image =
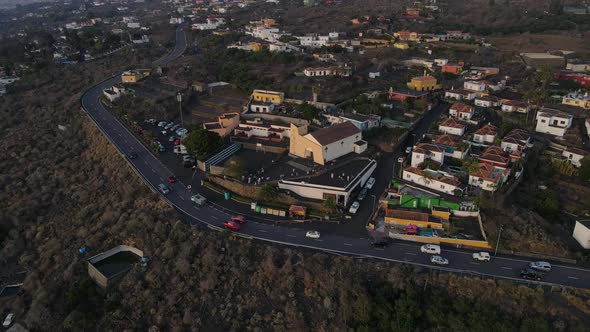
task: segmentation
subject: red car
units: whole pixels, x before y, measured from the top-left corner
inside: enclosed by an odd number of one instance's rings
[[[241,224],[245,223],[246,220],[245,219],[243,216],[232,216],[230,220],[230,221]]]
[[[175,147],[176,145],[180,145],[181,143],[182,142],[178,139],[177,138],[174,142]]]
[[[234,231],[238,231],[240,228],[240,224],[235,222],[231,220],[224,222],[224,227],[230,230]]]
[[[174,183],[178,181],[177,180],[174,176],[169,176],[168,178],[168,182],[170,183]]]

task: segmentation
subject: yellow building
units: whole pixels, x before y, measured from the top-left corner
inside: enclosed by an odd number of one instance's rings
[[[251,96],[253,101],[260,102],[271,103],[277,105],[282,104],[284,101],[284,94],[283,92],[279,92],[266,90],[256,90],[258,89],[254,90]]]
[[[276,25],[276,20],[274,19],[269,18],[265,18],[261,20],[263,26],[267,27],[271,27],[275,25]]]
[[[226,113],[219,117],[217,122],[211,122],[203,123],[203,128],[209,131],[211,131],[216,133],[222,137],[230,136],[234,129],[238,127],[240,119],[240,113]]]
[[[431,210],[432,215],[434,216],[442,219],[448,221],[450,217],[451,213],[449,208],[440,206],[433,206]]]
[[[562,104],[571,106],[578,107],[585,109],[590,109],[590,95],[587,94],[589,93],[584,94],[575,92],[574,93],[570,93],[563,97],[562,102]]]
[[[149,70],[145,69],[137,69],[139,70],[134,70],[126,71],[121,74],[121,77],[122,83],[136,83],[148,76],[149,76],[150,72]]]
[[[421,77],[416,77],[412,78],[411,82],[408,83],[408,87],[413,90],[420,91],[428,91],[438,89],[440,88],[440,85],[437,85],[437,79],[431,76],[419,76]]]
[[[385,217],[385,224],[393,224],[401,226],[413,225],[422,228],[444,229],[443,228],[442,220],[436,217],[432,216],[427,213],[418,212],[406,210],[387,209]]]

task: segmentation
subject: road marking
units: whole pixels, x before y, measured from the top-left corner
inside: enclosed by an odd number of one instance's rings
[[[268,231],[260,229],[259,230],[260,232],[267,233]]]
[[[404,243],[400,243],[397,245],[407,246],[414,247],[415,245],[408,244]]]
[[[576,277],[568,276],[569,280],[570,279],[578,280],[580,278]]]
[[[153,168],[151,169],[153,173],[157,173],[156,172]]]
[[[324,241],[320,239],[315,239],[315,241],[320,242]]]
[[[511,270],[513,269],[509,267],[501,267],[502,269]]]
[[[353,245],[349,243],[344,243],[344,245],[351,246]]]
[[[296,235],[288,234],[287,235],[288,237],[292,237],[293,238],[298,237]]]
[[[409,253],[407,252],[404,254],[409,255],[413,255],[414,256],[418,254],[414,253]]]
[[[474,262],[470,262],[470,264],[477,265],[481,265],[478,263]]]
[[[218,220],[219,218],[213,215],[211,215],[212,218]]]
[[[373,248],[376,250],[384,251],[384,249],[382,248]]]
[[[184,198],[181,196],[179,196],[180,199],[184,201]]]

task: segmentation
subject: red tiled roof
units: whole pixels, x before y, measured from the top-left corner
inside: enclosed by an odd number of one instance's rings
[[[458,186],[462,183],[456,178],[452,177],[441,176],[443,177],[433,178],[437,181],[449,184],[454,186]],[[416,167],[410,166],[403,170],[405,171],[422,176],[424,176],[425,171],[422,170]]]
[[[450,108],[450,110],[455,110],[460,113],[473,113],[474,111],[474,107],[472,106],[461,103],[454,103]]]
[[[484,163],[480,163],[479,165],[479,169],[475,172],[470,172],[470,175],[489,181],[497,183],[500,179],[502,177],[498,176],[502,174],[506,175],[510,171],[507,169],[493,173],[496,168],[492,165]],[[491,177],[494,176],[496,177]]]
[[[507,100],[502,103],[505,105],[519,107],[526,107],[529,105],[525,102],[514,100]]]
[[[559,118],[570,119],[574,117],[570,114],[559,110],[549,108],[545,108],[538,112],[540,116],[551,117],[557,117]]]
[[[511,138],[522,142],[523,143],[529,140],[530,136],[530,135],[526,130],[520,129],[512,129],[504,138],[504,140]]]
[[[466,128],[465,127],[465,125],[453,118],[447,118],[440,123],[439,126],[455,128],[462,129]]]
[[[419,153],[425,154],[428,152],[442,152],[443,150],[439,147],[435,145],[426,143],[421,143],[415,146],[414,152]]]
[[[459,143],[459,139],[453,136],[446,134],[437,137],[434,141],[435,144],[438,144],[452,147],[456,147]]]
[[[497,127],[490,124],[488,124],[484,126],[476,131],[475,132],[474,134],[479,135],[496,135],[498,130],[498,128]]]
[[[505,156],[505,151],[503,151],[501,147],[492,145],[485,149],[479,158],[481,162],[481,160],[483,160],[495,162],[503,164],[508,164],[510,160],[509,158]]]

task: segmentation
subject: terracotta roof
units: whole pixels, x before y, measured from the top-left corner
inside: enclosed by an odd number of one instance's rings
[[[454,103],[450,108],[450,110],[455,110],[460,113],[473,113],[474,111],[474,107],[472,106],[461,103]]]
[[[444,120],[439,124],[439,127],[443,126],[444,127],[449,127],[463,129],[465,128],[465,125],[457,120],[453,118],[448,118]]]
[[[387,209],[386,213],[386,217],[402,219],[417,221],[422,221],[426,222],[429,221],[429,215],[426,213],[417,212],[413,211],[401,210]]]
[[[456,147],[459,143],[459,139],[454,136],[448,135],[449,134],[445,134],[438,136],[434,141],[435,144],[438,144],[452,147]]]
[[[503,102],[503,106],[504,105],[519,107],[527,107],[528,105],[528,103],[520,101],[514,100],[507,100]]]
[[[317,142],[323,146],[336,142],[343,139],[360,133],[360,130],[353,124],[349,121],[312,132],[308,135],[312,136]]]
[[[489,181],[497,183],[501,178],[502,174],[506,175],[510,171],[507,169],[501,169],[489,164],[483,163],[479,163],[479,169],[475,172],[470,172],[470,175]]]
[[[435,145],[426,143],[420,143],[414,148],[414,152],[419,153],[425,154],[428,152],[442,152],[443,150],[439,147]]]
[[[501,147],[492,145],[485,149],[483,153],[479,156],[480,161],[483,160],[501,163],[506,165],[508,164],[510,160],[509,158],[505,156],[505,151],[503,151]]]
[[[464,95],[474,94],[475,92],[463,89],[458,89],[454,90],[447,90],[446,93],[452,93]]]
[[[499,98],[492,96],[479,96],[481,97],[476,97],[477,100],[480,100],[494,102],[498,102],[499,100]]]
[[[475,132],[474,134],[477,135],[496,135],[498,130],[498,128],[497,127],[490,124],[488,124],[484,126],[476,131]]]
[[[512,129],[504,138],[505,141],[508,138],[510,138],[518,140],[524,143],[525,142],[529,140],[530,136],[530,135],[526,130],[520,129]]]
[[[540,111],[539,112],[538,116],[549,117],[555,117],[567,119],[572,119],[573,117],[572,115],[559,110],[549,108],[545,108]]]

